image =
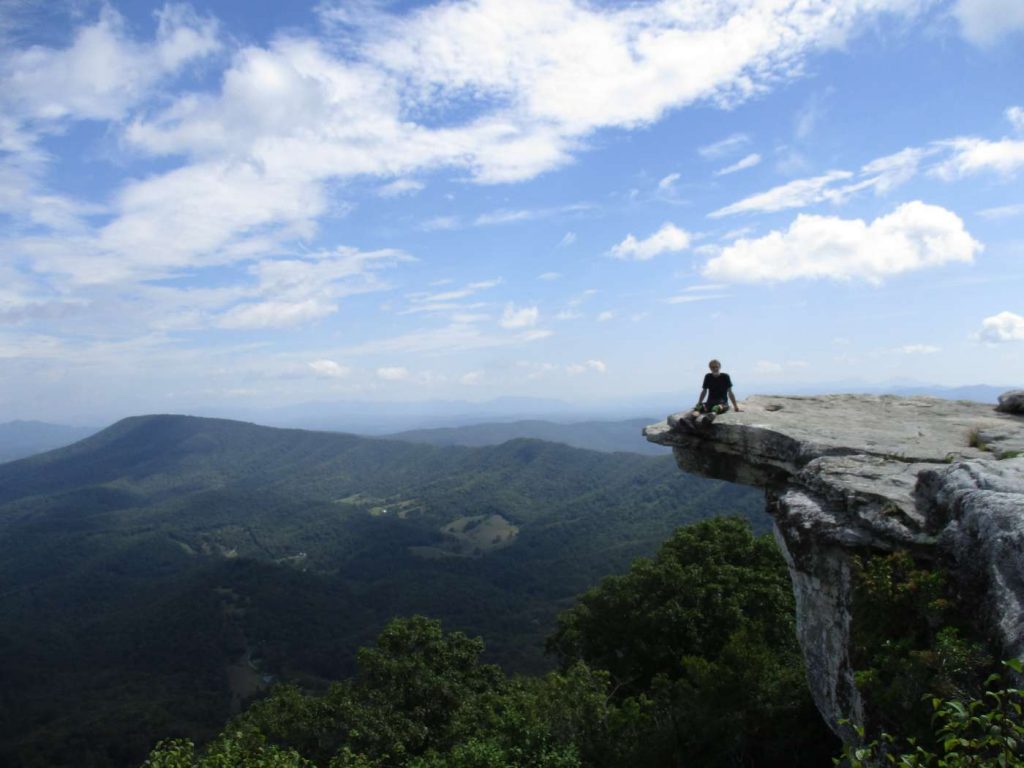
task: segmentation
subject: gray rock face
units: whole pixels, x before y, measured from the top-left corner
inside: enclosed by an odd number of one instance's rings
[[[999,405],[996,407],[996,411],[1013,414],[1024,414],[1024,390],[1012,390],[1000,395],[998,399]]]
[[[952,562],[952,574],[977,596],[981,617],[1008,657],[1024,655],[1024,418],[981,404],[920,397],[833,395],[820,397],[751,397],[736,411],[718,417],[713,424],[702,424],[677,413],[643,431],[649,441],[671,446],[682,471],[724,480],[764,487],[777,538],[788,563],[796,597],[798,632],[813,696],[826,721],[843,738],[853,734],[841,721],[863,724],[863,704],[855,684],[850,654],[850,629],[853,623],[851,557],[858,553],[908,548],[918,557]]]

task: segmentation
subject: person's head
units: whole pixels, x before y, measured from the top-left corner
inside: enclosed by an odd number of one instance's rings
[[[708,365],[712,373],[717,375],[721,369],[721,365],[720,361],[716,359],[712,359]]]

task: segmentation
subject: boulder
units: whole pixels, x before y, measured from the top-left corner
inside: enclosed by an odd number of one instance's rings
[[[1024,415],[1024,390],[1011,390],[1002,394],[998,398],[998,404],[995,409],[1000,412],[1020,415]]]

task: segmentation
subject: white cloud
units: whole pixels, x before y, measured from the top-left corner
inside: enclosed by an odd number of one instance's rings
[[[320,376],[328,378],[344,378],[350,375],[351,369],[347,367],[343,366],[332,360],[323,359],[314,361],[308,364],[310,369]]]
[[[614,246],[610,252],[613,257],[626,260],[645,261],[663,253],[680,251],[689,247],[691,240],[690,234],[670,223],[666,223],[654,234],[643,240],[638,240],[634,235],[630,234],[620,243]]]
[[[380,197],[391,198],[414,194],[425,189],[425,184],[419,181],[412,179],[398,179],[378,188],[377,193]]]
[[[563,236],[558,245],[560,247],[566,247],[576,242],[577,237],[575,233],[570,231]]]
[[[862,179],[870,184],[878,194],[883,194],[907,182],[917,175],[922,161],[937,151],[935,147],[927,148],[910,147],[893,154],[878,158],[864,165],[861,169]]]
[[[539,309],[535,306],[518,308],[513,304],[509,303],[505,307],[500,323],[503,328],[510,329],[514,329],[527,328],[536,325],[539,319]]]
[[[836,202],[843,198],[842,194],[831,188],[835,182],[850,179],[853,175],[850,171],[834,170],[820,176],[806,179],[799,179],[743,199],[735,203],[712,212],[708,216],[715,218],[746,212],[773,212],[789,208],[800,207],[828,200]]]
[[[1024,216],[1024,203],[1019,203],[989,208],[978,211],[979,215],[987,219],[996,219],[1011,218],[1020,216]]]
[[[130,149],[186,162],[173,170],[128,183],[114,199],[111,221],[67,248],[65,239],[42,244],[35,268],[90,282],[170,276],[192,268],[272,255],[293,239],[312,237],[320,218],[335,212],[328,186],[335,180],[363,176],[398,179],[380,189],[385,193],[414,190],[408,176],[445,167],[464,171],[481,184],[520,181],[569,163],[597,129],[649,124],[671,110],[698,102],[738,103],[801,73],[799,63],[813,51],[840,46],[868,19],[882,11],[908,12],[915,4],[909,0],[846,0],[822,8],[739,3],[696,10],[667,0],[644,5],[595,6],[574,0],[470,0],[430,5],[398,17],[375,10],[376,22],[355,34],[361,44],[346,47],[344,57],[328,45],[295,33],[236,50],[215,91],[193,91],[142,110],[157,81],[220,48],[216,24],[176,4],[164,7],[154,41],[135,41],[116,12],[104,9],[97,22],[82,27],[65,49],[34,47],[1,55],[4,112],[17,118],[124,120],[123,138]],[[423,223],[424,230],[458,227],[458,218],[442,217]],[[322,18],[332,18],[338,6],[328,2],[319,10]],[[39,217],[74,219],[66,213],[46,213],[38,201]]]
[[[376,370],[376,374],[379,379],[387,381],[401,381],[409,378],[410,374],[407,368],[398,366],[392,367],[381,367]]]
[[[340,247],[333,252],[312,254],[306,259],[277,259],[258,262],[249,271],[258,279],[254,292],[260,297],[258,301],[236,305],[223,314],[217,323],[221,328],[256,328],[289,327],[321,319],[337,311],[337,301],[344,296],[379,290],[388,287],[377,277],[377,272],[412,258],[402,252],[392,249],[364,252],[348,247]]]
[[[703,271],[706,277],[741,282],[779,281],[803,278],[860,279],[875,283],[895,274],[956,262],[969,263],[983,247],[965,231],[962,219],[944,208],[915,201],[900,206],[890,214],[880,217],[869,224],[864,221],[800,214],[786,231],[776,231],[757,239],[742,239],[723,249],[720,255],[710,260]]]
[[[561,278],[561,274],[556,272],[545,272],[538,276],[538,280],[549,281],[553,281],[557,280]]]
[[[733,164],[718,170],[713,174],[716,176],[722,176],[732,174],[742,170],[748,169],[757,165],[761,162],[762,158],[759,154],[753,153],[747,155]]]
[[[611,320],[615,318],[615,312],[611,311],[604,311],[599,313],[597,317],[597,322],[606,322]]]
[[[464,301],[474,297],[478,294],[491,289],[501,284],[503,280],[499,278],[470,283],[458,288],[440,292],[419,292],[408,294],[409,305],[400,314],[437,313],[448,313],[454,323],[476,322],[487,315],[481,315],[476,311],[486,306],[486,303],[479,301]]]
[[[398,366],[392,366],[377,369],[377,378],[386,381],[403,381],[409,378],[409,369]]]
[[[427,231],[438,231],[458,229],[461,225],[460,219],[456,216],[440,216],[431,218],[426,220],[419,225],[420,229]]]
[[[1024,133],[1024,108],[1017,106],[1010,106],[1005,112],[1005,116],[1017,132]]]
[[[738,133],[708,145],[703,146],[698,149],[698,153],[705,159],[717,159],[733,153],[750,143],[750,138],[746,134]]]
[[[982,341],[994,343],[1017,341],[1024,341],[1024,317],[1008,311],[1004,311],[986,318],[982,322],[982,328],[979,335]]]
[[[682,176],[678,173],[672,173],[659,180],[657,187],[660,192],[668,192],[672,191],[674,185]]]
[[[247,304],[233,308],[224,313],[218,322],[219,327],[229,329],[255,329],[293,327],[324,318],[337,310],[337,305],[318,299],[307,299],[302,301],[291,302],[281,301],[268,301],[255,304]]]
[[[924,344],[911,344],[896,348],[894,351],[901,354],[910,355],[919,355],[934,354],[940,352],[941,348],[937,346]]]
[[[670,304],[681,304],[694,303],[698,302],[716,300],[728,297],[728,294],[704,293],[688,293],[674,296],[664,300]]]
[[[565,371],[571,375],[578,375],[590,372],[595,372],[601,374],[607,373],[607,366],[603,361],[593,359],[580,363],[573,363],[566,366]]]
[[[459,380],[462,384],[469,386],[474,386],[482,383],[485,373],[478,370],[469,372],[461,376]]]
[[[1008,35],[1024,31],[1024,5],[1017,0],[956,0],[953,12],[960,23],[964,37],[971,42],[983,46],[991,45]]]
[[[97,21],[78,30],[71,45],[64,50],[37,46],[18,51],[10,51],[0,59],[0,78],[5,84],[0,101],[11,113],[30,118],[50,120],[71,117],[82,119],[118,119],[133,105],[141,100],[160,79],[175,72],[191,60],[209,55],[219,49],[216,22],[198,17],[188,6],[167,4],[158,14],[158,29],[154,41],[141,42],[130,39],[123,17],[105,4]]]
[[[967,137],[938,143],[952,149],[954,155],[935,169],[934,173],[947,181],[984,171],[993,171],[1010,177],[1018,170],[1024,167],[1024,140],[1003,139],[999,141],[990,141],[978,138]]]

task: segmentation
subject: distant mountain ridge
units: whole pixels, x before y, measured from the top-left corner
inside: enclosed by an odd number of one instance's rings
[[[490,447],[443,447],[330,432],[279,429],[232,421],[170,415],[131,417],[69,447],[0,465],[0,764],[135,766],[155,738],[173,732],[201,737],[228,716],[231,701],[258,688],[262,674],[313,684],[351,672],[354,648],[368,642],[391,616],[419,613],[442,618],[447,626],[485,636],[493,659],[513,670],[535,671],[544,667],[542,641],[560,608],[607,573],[621,571],[637,556],[650,554],[678,526],[713,514],[743,514],[766,529],[760,493],[679,474],[672,457],[601,453],[533,439],[515,439]],[[228,680],[249,679],[254,688],[228,687]]]
[[[560,443],[583,449],[605,452],[626,452],[647,455],[667,455],[666,449],[652,444],[643,438],[641,431],[645,426],[661,419],[652,416],[619,421],[592,421],[563,424],[539,420],[526,420],[510,422],[496,422],[453,427],[404,431],[387,435],[391,439],[442,446],[453,445],[478,447],[496,445],[513,439],[528,438]]]
[[[14,460],[64,446],[85,438],[98,431],[94,428],[69,426],[37,421],[28,421],[16,420],[0,424],[0,463]]]

